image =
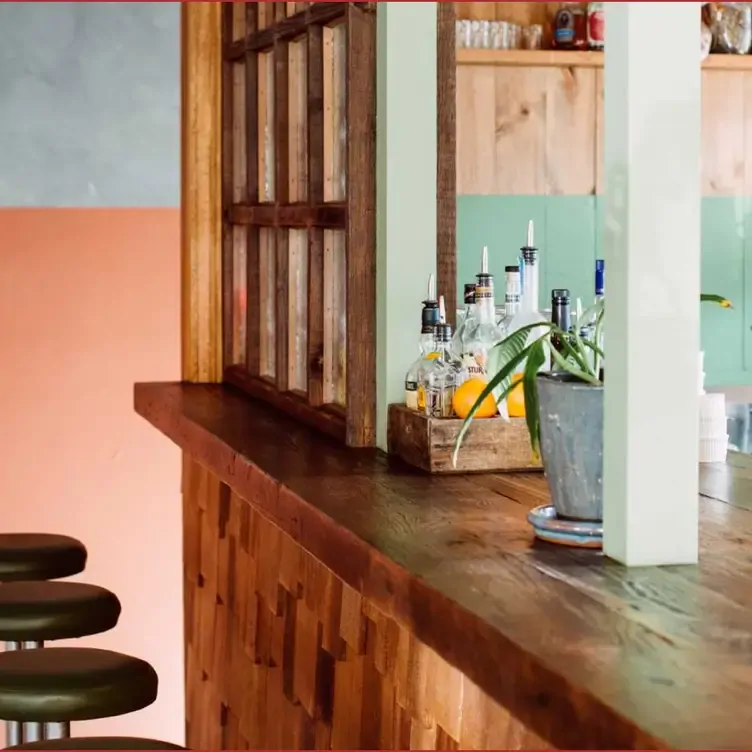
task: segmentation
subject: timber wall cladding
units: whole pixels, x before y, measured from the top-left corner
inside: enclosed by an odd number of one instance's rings
[[[184,508],[184,571],[187,702],[187,745],[193,749],[542,749],[550,746],[513,719],[507,712],[393,619],[387,617],[311,556],[293,540],[196,462],[186,462],[183,480]]]
[[[485,195],[590,195],[603,193],[602,154],[603,128],[603,70],[594,68],[473,66],[459,65],[457,74],[457,194]],[[702,72],[702,190],[704,196],[752,196],[752,72],[711,71]]]

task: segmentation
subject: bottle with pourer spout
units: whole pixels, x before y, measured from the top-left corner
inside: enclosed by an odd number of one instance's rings
[[[452,334],[452,326],[446,323],[446,318],[444,300],[443,296],[439,299],[440,321],[436,328],[436,344],[437,356],[426,365],[422,372],[421,381],[419,389],[425,395],[423,411],[426,416],[432,418],[450,418],[453,413],[453,399],[456,388],[464,381],[465,375],[462,363],[453,354],[451,350]]]
[[[521,249],[521,255],[523,267],[521,275],[523,284],[521,304],[518,312],[507,325],[507,329],[505,333],[507,337],[523,328],[537,324],[545,324],[548,320],[539,308],[539,250],[535,247],[534,236],[534,224],[531,219],[528,224],[526,242]],[[544,335],[547,331],[547,327],[541,326],[530,331],[527,340],[527,345]],[[525,366],[524,361],[518,368],[514,378],[520,378]],[[501,402],[500,407],[502,415],[507,416],[506,404]],[[549,370],[549,357],[547,352],[546,361],[541,370]],[[524,415],[510,415],[510,417],[524,417]]]
[[[489,351],[503,339],[504,334],[496,319],[496,314],[494,288],[494,277],[489,273],[488,258],[488,247],[483,247],[480,272],[477,276],[477,281],[475,291],[475,324],[465,333],[461,358],[470,378],[478,378],[487,382],[487,364]]]
[[[423,371],[433,358],[437,357],[436,340],[436,328],[440,322],[440,314],[439,305],[436,295],[435,275],[429,275],[427,299],[423,301],[423,308],[421,316],[421,331],[418,343],[419,356],[410,367],[405,378],[405,401],[408,408],[417,411],[422,410],[420,385]]]

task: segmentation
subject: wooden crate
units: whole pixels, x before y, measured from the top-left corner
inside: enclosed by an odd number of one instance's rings
[[[524,419],[513,419],[506,421],[500,418],[480,419],[473,422],[465,437],[459,454],[456,468],[451,464],[455,441],[463,423],[462,419],[442,419],[428,418],[399,404],[394,404],[389,407],[388,446],[389,453],[397,455],[410,464],[430,473],[442,474],[451,473],[531,471],[542,470],[542,464],[533,458],[527,427]]]

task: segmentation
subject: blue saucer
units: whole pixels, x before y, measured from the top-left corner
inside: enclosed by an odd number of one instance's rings
[[[547,542],[573,547],[601,549],[603,542],[603,531],[602,522],[594,522],[562,519],[557,517],[556,509],[551,505],[544,505],[531,510],[528,516],[528,520],[533,527],[536,537]]]

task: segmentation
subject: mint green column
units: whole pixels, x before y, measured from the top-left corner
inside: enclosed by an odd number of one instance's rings
[[[386,450],[387,409],[390,403],[404,401],[404,375],[417,356],[421,303],[425,296],[428,276],[436,270],[437,115],[437,4],[432,2],[377,3],[377,379],[377,444]]]

